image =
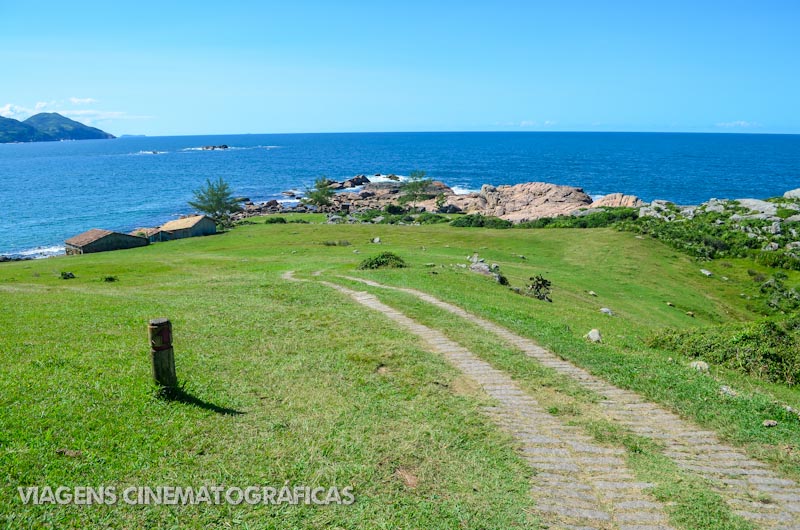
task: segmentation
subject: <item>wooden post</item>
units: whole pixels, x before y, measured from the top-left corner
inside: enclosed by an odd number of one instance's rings
[[[172,329],[171,322],[166,318],[149,320],[148,328],[151,351],[150,356],[151,358],[153,378],[156,384],[165,389],[176,389],[178,385],[174,359],[174,353],[172,345]]]

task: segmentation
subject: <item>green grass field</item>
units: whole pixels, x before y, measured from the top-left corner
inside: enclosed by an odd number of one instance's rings
[[[710,376],[688,369],[689,359],[646,346],[646,338],[660,328],[704,326],[757,318],[752,301],[758,290],[746,269],[759,269],[752,262],[732,260],[699,263],[655,241],[608,229],[488,230],[439,226],[271,224],[257,219],[226,234],[159,244],[135,250],[0,265],[0,519],[8,528],[137,527],[192,528],[537,528],[534,505],[528,493],[532,472],[516,452],[513,440],[480,413],[487,398],[439,357],[424,350],[416,338],[329,288],[314,282],[290,283],[280,277],[287,269],[308,280],[319,270],[325,279],[356,287],[338,276],[347,274],[426,291],[529,337],[588,370],[694,420],[794,478],[800,478],[800,422],[781,408],[786,404],[800,410],[800,391],[711,366]],[[658,450],[598,418],[594,397],[457,320],[405,294],[358,285],[416,318],[474,346],[474,352],[510,374],[553,411],[608,444],[629,448],[631,465],[644,478],[659,480],[659,497],[676,503],[672,521],[679,528],[746,528],[702,482],[682,475]],[[24,506],[18,497],[17,486],[192,486],[289,485],[353,487],[357,502],[349,506],[57,506]],[[178,376],[190,398],[182,402],[159,400],[150,378],[146,322],[157,316],[173,320]],[[461,267],[473,252],[500,266],[514,286],[522,287],[531,275],[542,274],[553,282],[552,304],[525,297]],[[403,256],[410,268],[357,272],[361,259],[388,250]],[[592,328],[600,328],[605,343],[593,346],[581,337]],[[719,395],[723,383],[741,392],[735,400]],[[779,419],[779,426],[765,430],[762,420]],[[327,246],[323,242],[345,240],[350,246]],[[600,307],[610,307],[616,316],[602,315]],[[799,276],[791,272],[787,283],[797,285]],[[68,270],[76,279],[59,279]]]

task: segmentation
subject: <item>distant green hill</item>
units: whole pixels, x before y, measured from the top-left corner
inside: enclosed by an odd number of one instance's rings
[[[13,119],[0,117],[0,143],[19,142],[28,142],[70,140],[101,139],[110,139],[116,137],[99,129],[91,127],[65,117],[57,113],[39,113],[22,122]]]
[[[0,143],[19,142],[51,141],[55,139],[47,134],[28,124],[9,118],[0,117]]]

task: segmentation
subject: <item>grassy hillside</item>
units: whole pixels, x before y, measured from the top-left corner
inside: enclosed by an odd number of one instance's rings
[[[753,262],[711,263],[712,278],[699,273],[700,264],[659,243],[611,230],[491,230],[432,226],[268,224],[259,219],[223,235],[158,244],[135,250],[7,264],[0,267],[0,519],[10,527],[157,526],[197,528],[225,524],[236,527],[429,528],[536,528],[529,493],[530,472],[508,437],[479,412],[486,399],[438,356],[423,351],[417,339],[318,282],[290,283],[280,277],[288,269],[307,279],[320,270],[325,278],[347,283],[336,275],[347,274],[422,289],[525,334],[588,369],[678,411],[798,477],[800,464],[790,448],[800,437],[800,422],[782,415],[780,403],[800,408],[800,392],[712,365],[709,377],[688,369],[689,357],[647,346],[647,338],[664,327],[697,328],[755,319],[746,297],[759,297],[758,287],[747,273]],[[353,506],[190,506],[130,507],[22,506],[15,490],[18,485],[283,485],[286,480],[293,485],[353,486],[357,501]],[[157,398],[150,381],[146,327],[148,319],[165,316],[173,320],[178,375],[191,399],[171,403]],[[486,356],[558,406],[570,400],[576,423],[612,444],[625,442],[596,421],[581,421],[579,411],[592,408],[591,400],[556,380],[543,387],[532,362],[502,349],[486,348]],[[518,295],[491,280],[460,267],[473,252],[498,265],[514,286],[522,287],[531,275],[542,274],[553,282],[553,304]],[[383,251],[394,251],[409,263],[408,269],[356,271],[359,261]],[[384,292],[380,296],[428,322],[443,318],[399,294]],[[479,334],[456,321],[441,321],[443,326],[474,341]],[[582,337],[591,328],[600,328],[605,344],[589,345]],[[721,383],[740,390],[736,400],[719,396]],[[759,422],[775,415],[781,420],[777,428],[762,429]],[[785,282],[796,286],[799,276],[791,271]],[[613,309],[613,318],[599,312],[601,306]],[[59,279],[68,270],[76,279]]]

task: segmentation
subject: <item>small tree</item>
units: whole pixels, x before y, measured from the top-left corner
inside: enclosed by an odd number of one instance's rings
[[[205,186],[193,191],[194,195],[194,200],[187,203],[196,210],[205,214],[214,219],[216,223],[226,227],[232,224],[230,218],[231,214],[242,210],[238,201],[234,197],[229,184],[221,177],[214,182],[207,178]]]
[[[416,170],[411,172],[409,179],[401,187],[402,196],[399,202],[406,203],[410,202],[415,208],[416,202],[434,197],[430,190],[431,186],[433,182],[431,178],[426,178],[426,172]]]
[[[313,189],[306,188],[304,197],[301,202],[305,204],[312,204],[320,207],[325,206],[329,206],[332,204],[331,199],[334,193],[334,192],[330,187],[330,183],[326,177],[322,176],[315,180]]]
[[[551,285],[551,281],[546,279],[541,275],[537,275],[529,279],[532,283],[527,286],[527,294],[540,300],[552,302],[550,297]]]

